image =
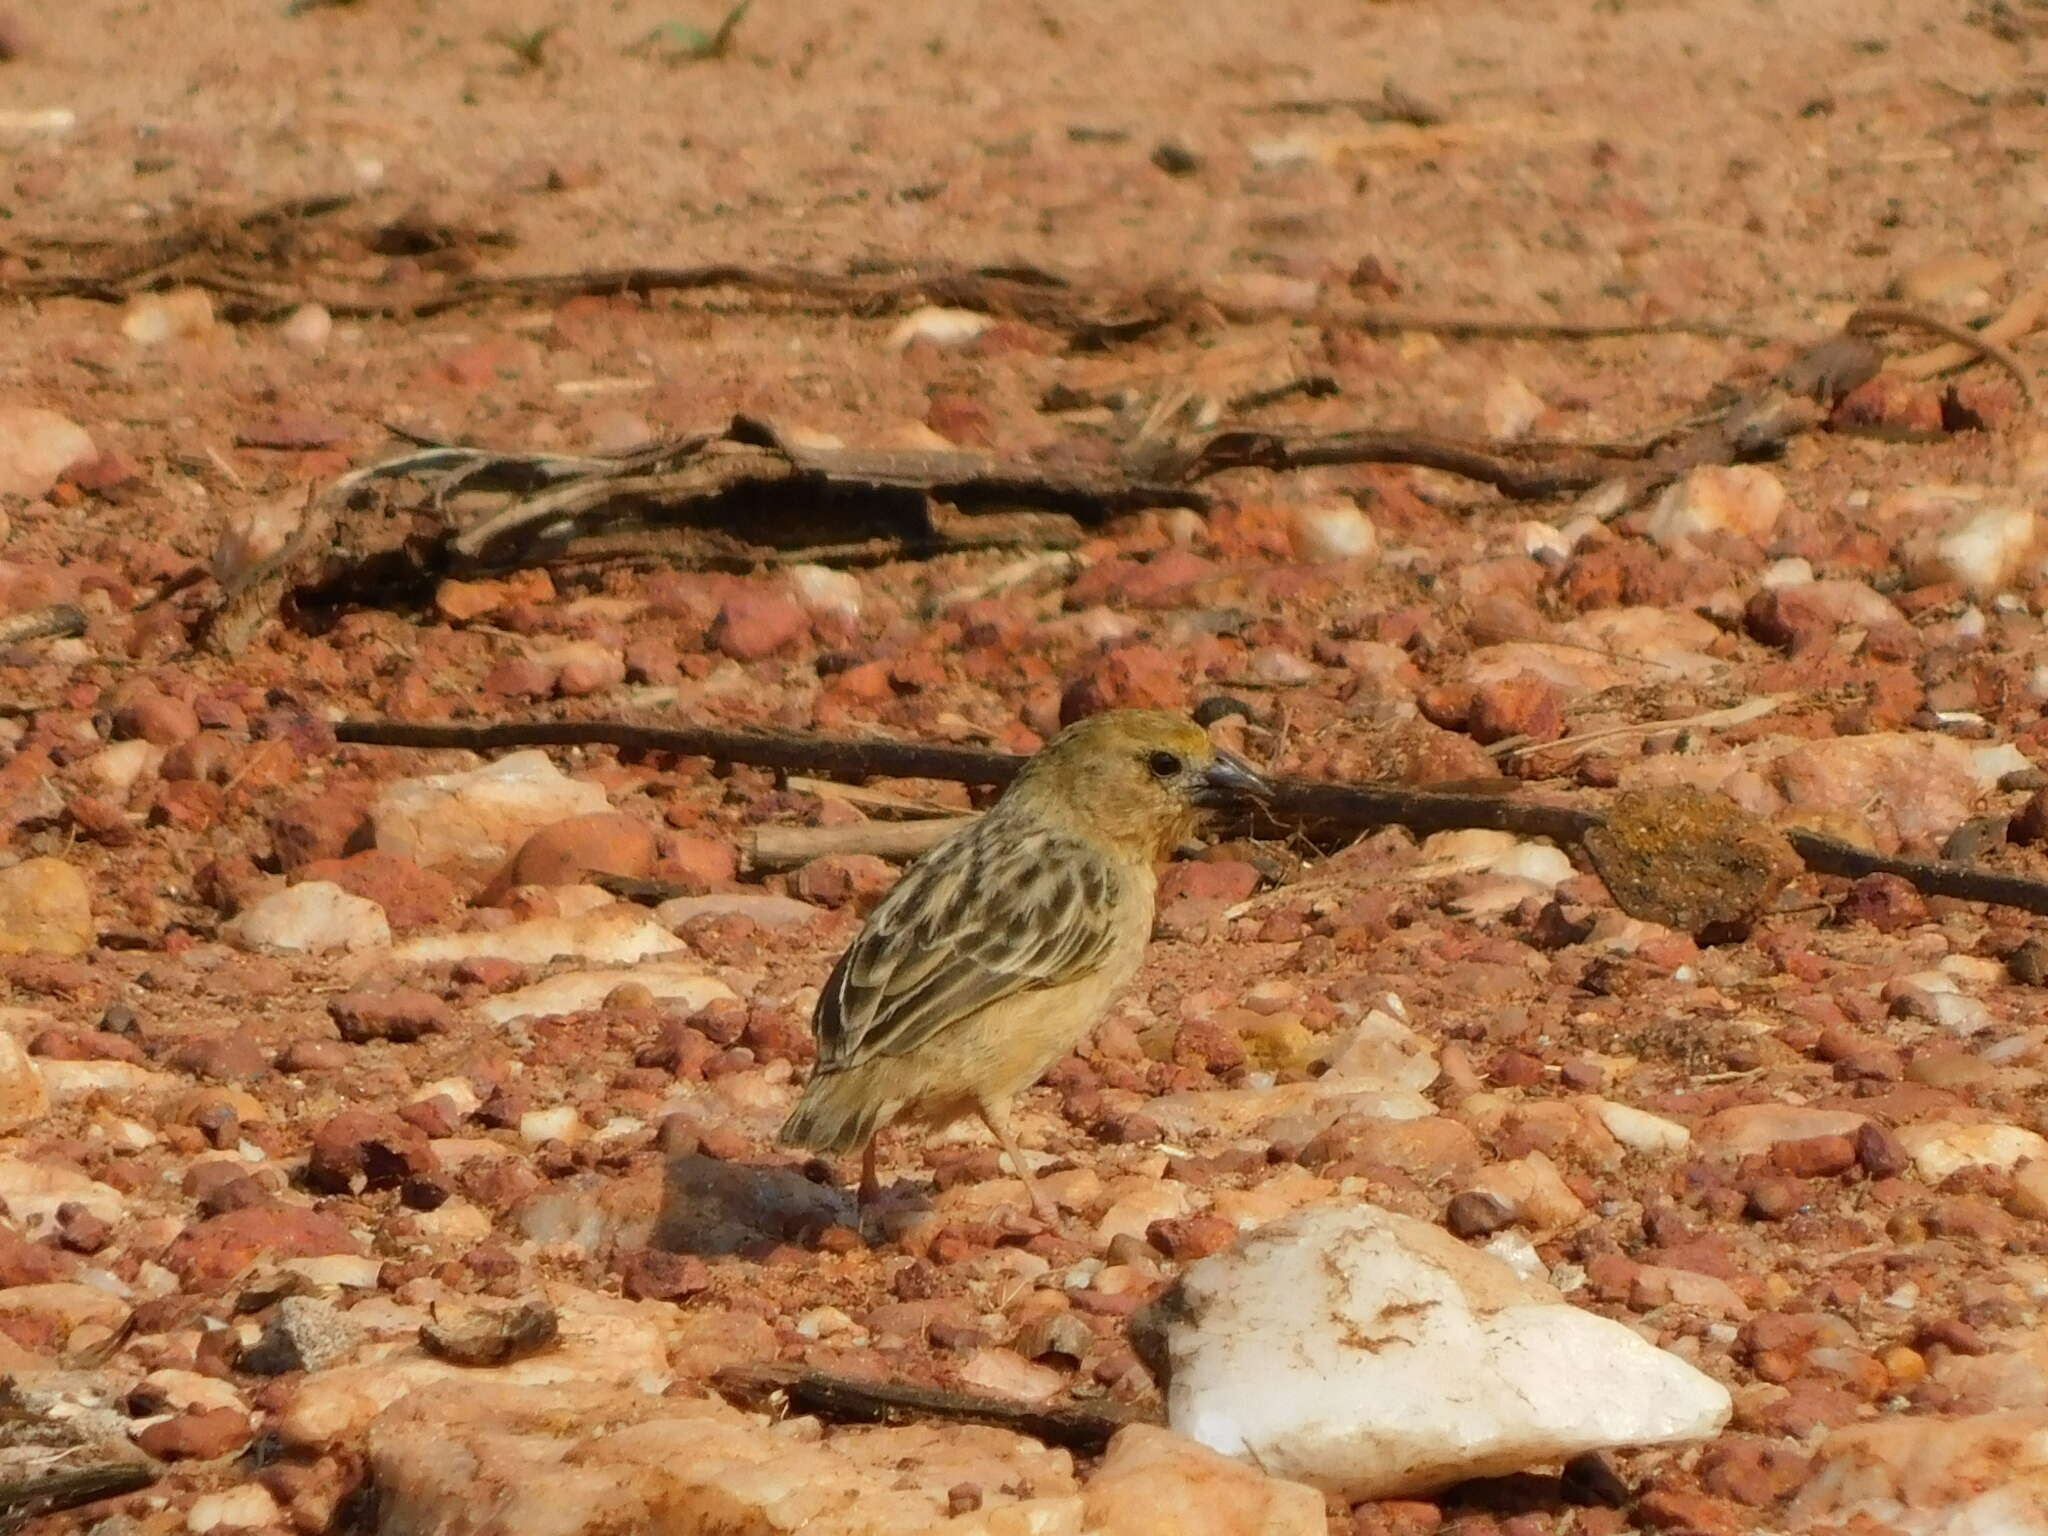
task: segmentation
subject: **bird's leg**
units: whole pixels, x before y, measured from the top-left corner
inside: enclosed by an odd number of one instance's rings
[[[863,1149],[861,1174],[858,1190],[858,1204],[863,1211],[872,1206],[880,1198],[881,1188],[877,1168],[877,1138],[871,1138]]]
[[[980,1117],[998,1141],[1016,1173],[1022,1181],[1034,1212],[1040,1220],[1055,1227],[1058,1221],[1057,1210],[1037,1184],[1009,1125],[1006,1107],[983,1099],[977,1104]]]
[[[871,1230],[870,1223],[881,1195],[881,1187],[877,1169],[877,1138],[870,1138],[863,1150],[860,1180],[857,1189],[856,1228],[864,1242],[874,1242],[877,1229]]]

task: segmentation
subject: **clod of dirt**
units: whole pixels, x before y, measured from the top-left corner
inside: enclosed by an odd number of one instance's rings
[[[1583,842],[1596,870],[1620,907],[1631,916],[1695,934],[1714,928],[1743,926],[1760,916],[1804,866],[1785,838],[1723,797],[1684,787],[1623,793],[1612,804],[1604,826],[1587,831]]]

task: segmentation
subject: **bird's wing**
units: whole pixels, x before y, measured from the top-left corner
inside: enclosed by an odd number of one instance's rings
[[[1124,888],[1119,870],[1086,843],[1049,829],[1024,828],[991,815],[941,845],[915,864],[875,912],[836,966],[821,993],[814,1020],[821,1069],[841,1071],[874,1057],[912,1052],[948,1026],[1008,996],[1073,980],[1102,964],[1116,945],[1116,910]]]

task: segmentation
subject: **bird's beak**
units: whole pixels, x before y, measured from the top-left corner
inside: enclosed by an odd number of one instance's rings
[[[1219,750],[1194,783],[1190,797],[1196,805],[1210,809],[1229,808],[1264,800],[1272,793],[1271,785],[1245,760],[1228,751]]]

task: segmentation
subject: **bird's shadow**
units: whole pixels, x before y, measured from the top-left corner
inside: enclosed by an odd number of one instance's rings
[[[899,1183],[885,1190],[881,1202],[863,1221],[853,1192],[813,1179],[801,1164],[729,1162],[694,1152],[673,1156],[664,1166],[661,1199],[649,1245],[660,1250],[704,1256],[745,1255],[784,1244],[810,1245],[826,1227],[854,1227],[871,1240],[916,1220],[931,1209],[929,1192],[915,1184]]]

